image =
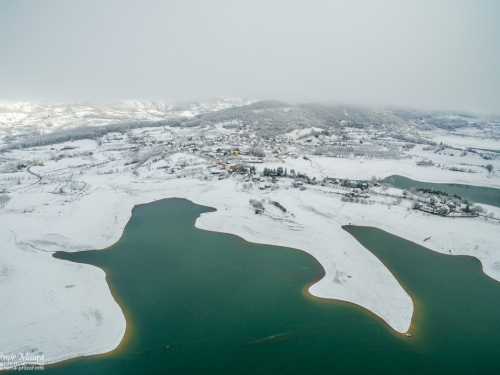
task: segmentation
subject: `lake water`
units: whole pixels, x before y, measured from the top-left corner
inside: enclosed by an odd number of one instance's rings
[[[493,206],[500,207],[500,189],[485,187],[459,184],[443,183],[431,183],[412,180],[408,178],[397,175],[393,175],[383,179],[387,181],[392,178],[395,180],[394,186],[403,189],[409,189],[412,187],[420,187],[445,191],[451,194],[456,194],[464,198],[470,198],[473,202],[487,204]]]
[[[169,199],[136,207],[120,241],[108,249],[75,253],[56,253],[57,258],[96,265],[104,269],[113,294],[126,314],[127,332],[125,341],[118,349],[108,354],[75,359],[46,367],[45,372],[52,374],[127,374],[150,373],[181,374],[387,374],[500,373],[500,348],[498,344],[500,300],[500,284],[483,275],[478,261],[473,258],[441,255],[376,229],[363,227],[345,228],[385,263],[413,298],[416,308],[410,338],[394,332],[383,321],[367,311],[351,304],[311,297],[306,291],[308,286],[323,276],[323,270],[312,257],[302,252],[285,248],[250,244],[235,236],[196,229],[194,223],[199,214],[214,210],[180,199]]]
[[[481,152],[482,151],[496,153],[500,153],[500,150],[492,149],[476,148],[473,149]]]

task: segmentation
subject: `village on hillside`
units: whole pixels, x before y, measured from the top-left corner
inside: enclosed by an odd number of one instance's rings
[[[257,190],[263,193],[279,188],[320,189],[329,191],[347,203],[372,204],[377,203],[391,205],[406,202],[411,209],[445,217],[474,217],[487,215],[484,209],[467,198],[428,189],[415,188],[404,190],[395,188],[388,179],[372,176],[370,180],[358,180],[346,178],[341,170],[337,172],[331,169],[327,172],[317,163],[333,158],[324,156],[318,150],[326,146],[338,153],[333,159],[341,160],[348,159],[369,160],[371,153],[384,153],[391,160],[403,160],[417,168],[430,170],[438,168],[457,172],[459,166],[467,165],[467,173],[495,173],[476,162],[486,160],[498,160],[498,153],[457,150],[451,146],[434,148],[428,145],[412,145],[388,137],[381,143],[384,133],[364,132],[356,128],[346,127],[340,135],[331,134],[316,128],[295,131],[278,138],[263,139],[247,129],[219,126],[213,129],[172,128],[167,126],[132,130],[122,133],[109,133],[96,140],[76,141],[26,148],[12,149],[4,152],[3,172],[0,176],[0,188],[4,194],[1,202],[7,202],[9,191],[17,191],[39,179],[41,184],[56,184],[54,191],[60,193],[70,193],[76,185],[80,189],[87,184],[76,180],[75,175],[93,174],[131,174],[139,179],[158,180],[177,178],[225,179],[235,178],[242,183],[242,188],[247,191]],[[431,153],[436,160],[443,159],[441,163],[430,162]],[[263,212],[259,206],[256,212]],[[461,156],[450,157],[454,153]],[[488,218],[493,219],[491,212]]]

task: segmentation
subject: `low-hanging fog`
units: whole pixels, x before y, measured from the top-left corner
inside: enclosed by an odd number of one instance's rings
[[[0,5],[0,100],[57,100],[66,101],[140,99],[199,100],[222,96],[256,99],[275,99],[295,102],[310,101],[499,113],[500,108],[500,2],[496,0],[425,0],[412,2],[395,0],[324,1],[266,0],[117,1],[107,0],[75,1],[35,1],[3,0]]]

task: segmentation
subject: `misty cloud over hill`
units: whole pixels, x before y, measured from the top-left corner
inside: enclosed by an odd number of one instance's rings
[[[0,131],[4,136],[5,148],[15,148],[59,142],[78,139],[93,139],[109,132],[123,132],[134,128],[163,126],[208,128],[218,126],[228,129],[236,129],[250,131],[260,138],[266,139],[280,137],[296,130],[312,128],[320,129],[326,132],[341,132],[345,128],[371,129],[385,132],[394,138],[407,141],[420,141],[418,130],[426,130],[440,128],[449,130],[469,126],[481,127],[491,123],[500,122],[496,117],[478,117],[463,113],[426,112],[411,110],[394,110],[356,106],[330,105],[314,103],[292,104],[280,101],[270,100],[251,103],[236,99],[229,99],[202,103],[198,102],[173,105],[162,101],[130,101],[106,103],[51,103],[5,102],[0,103]]]

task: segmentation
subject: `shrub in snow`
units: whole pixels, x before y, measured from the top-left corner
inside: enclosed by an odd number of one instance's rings
[[[257,200],[253,199],[250,199],[250,204],[255,208],[262,208],[263,206],[262,201]]]
[[[4,194],[0,195],[0,208],[1,208],[5,207],[6,203],[10,200],[10,197],[8,195]]]

